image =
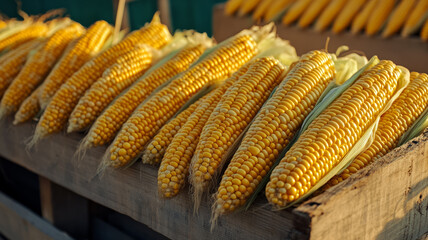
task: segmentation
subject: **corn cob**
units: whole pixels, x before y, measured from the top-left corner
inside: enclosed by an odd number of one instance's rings
[[[253,20],[261,20],[264,15],[265,17],[266,12],[268,11],[269,7],[277,1],[273,0],[262,0],[259,5],[258,4],[252,16]]]
[[[247,14],[253,10],[260,2],[262,0],[248,0],[244,1],[242,5],[241,5],[238,14],[239,12],[239,16],[243,16]]]
[[[402,37],[406,37],[416,32],[425,19],[428,11],[428,0],[419,0],[411,12],[405,23],[401,33]]]
[[[2,51],[8,48],[12,49],[22,44],[35,38],[39,38],[43,37],[47,35],[49,29],[46,24],[40,23],[34,23],[27,28],[8,37],[0,41],[0,51]]]
[[[172,38],[166,26],[159,22],[159,17],[156,15],[150,24],[132,33],[122,41],[92,59],[80,68],[78,72],[74,73],[60,88],[49,103],[36,128],[35,134],[30,144],[31,145],[35,143],[41,138],[53,133],[61,131],[64,128],[68,118],[80,98],[91,85],[102,75],[105,70],[115,62],[117,58],[132,49],[136,44],[143,43],[155,48],[159,48],[165,45]]]
[[[366,1],[367,0],[351,0],[346,2],[346,4],[335,20],[333,24],[332,31],[337,34],[341,32],[349,26],[354,18],[357,14],[360,9],[362,8]]]
[[[34,90],[30,96],[26,99],[23,101],[15,115],[13,123],[15,125],[25,122],[31,119],[36,116],[39,112],[41,108],[38,102],[38,95],[40,92],[40,86],[35,90]]]
[[[428,18],[425,22],[424,26],[422,28],[421,32],[420,36],[421,34],[421,39],[425,41],[427,41],[428,39]]]
[[[366,25],[365,32],[367,35],[371,36],[377,33],[384,24],[393,9],[395,5],[395,0],[383,0],[377,2],[376,6],[371,14]]]
[[[310,0],[297,0],[290,8],[286,13],[282,20],[282,22],[283,24],[288,25],[290,24],[300,17],[311,5],[312,1]]]
[[[388,21],[386,26],[382,34],[383,37],[388,37],[396,33],[401,28],[408,17],[415,3],[415,0],[402,0],[399,4],[394,10],[391,14]]]
[[[355,34],[359,32],[363,29],[364,29],[372,12],[373,12],[376,6],[378,1],[381,1],[379,0],[368,0],[368,1],[364,6],[362,9],[362,11],[358,13],[356,17],[353,20],[351,27],[351,31],[354,35]]]
[[[216,202],[214,206],[215,217],[226,212],[229,212],[244,204],[270,169],[281,151],[286,147],[300,127],[303,121],[315,105],[322,93],[335,76],[334,64],[330,56],[326,53],[319,51],[312,51],[302,56],[295,66],[290,70],[273,95],[264,105],[245,135],[240,146],[231,161],[224,174],[216,195]]]
[[[118,58],[114,64],[109,69],[104,72],[103,76],[94,83],[80,100],[69,117],[67,132],[79,131],[83,130],[92,124],[93,122],[117,95],[139,78],[150,65],[152,61],[152,55],[146,45],[137,45],[136,47]]]
[[[7,27],[7,23],[5,21],[1,20],[0,21],[0,29],[2,29],[6,27]]]
[[[386,104],[395,92],[401,72],[400,68],[390,61],[381,60],[377,65],[366,71],[339,97],[313,121],[281,160],[279,164],[273,171],[266,189],[266,196],[271,204],[282,207],[291,202],[298,199],[307,192],[335,166],[336,166],[373,123]]]
[[[300,18],[298,24],[299,27],[304,28],[310,25],[319,15],[325,8],[330,2],[330,0],[317,0],[308,6],[308,7]]]
[[[239,73],[235,74],[227,81],[224,84],[207,95],[200,104],[190,116],[174,137],[169,145],[161,162],[158,173],[158,189],[160,194],[165,197],[174,197],[184,185],[189,169],[191,159],[198,143],[201,132],[208,119],[227,88],[231,86],[233,82],[231,79],[236,79]]]
[[[340,13],[348,2],[352,2],[353,1],[341,0],[332,0],[329,4],[321,14],[320,16],[317,20],[315,24],[315,29],[318,31],[322,31],[326,29]]]
[[[141,80],[134,85],[120,97],[112,103],[112,105],[107,108],[95,122],[89,131],[86,138],[82,141],[82,147],[86,148],[103,145],[113,140],[114,137],[121,127],[141,102],[154,90],[169,79],[185,70],[202,54],[205,49],[204,45],[197,45],[184,49],[178,53],[170,60]]]
[[[23,44],[14,50],[11,51],[2,56],[1,59],[7,59],[0,62],[0,97],[2,96],[13,80],[18,74],[21,69],[24,65],[31,50],[35,49],[38,45],[42,43],[42,40],[37,39]]]
[[[32,92],[46,76],[60,57],[64,50],[71,41],[81,35],[85,29],[78,23],[73,23],[73,24],[56,32],[48,39],[26,63],[18,75],[13,81],[5,93],[0,104],[0,118],[13,112],[17,111],[20,105]]]
[[[250,34],[242,34],[227,41],[224,45],[220,46],[191,68],[184,72],[181,76],[174,80],[167,86],[153,96],[141,106],[134,113],[123,126],[110,147],[100,167],[101,170],[108,166],[119,167],[130,164],[143,149],[146,144],[162,126],[189,98],[206,84],[223,80],[226,78],[254,56],[257,50],[257,43]]]
[[[228,0],[225,6],[225,11],[226,15],[230,15],[229,16],[234,14],[244,2],[244,0]]]
[[[263,104],[269,96],[271,92],[281,81],[284,68],[275,58],[263,58],[252,64],[249,69],[223,96],[204,128],[200,138],[200,142],[197,147],[191,165],[190,182],[194,190],[195,209],[197,209],[202,195],[218,175],[224,165],[225,157],[230,148],[254,117]]]
[[[164,125],[150,142],[146,148],[142,157],[142,163],[147,164],[155,165],[160,163],[164,155],[167,148],[170,144],[172,140],[177,133],[180,129],[186,122],[189,117],[206,97],[206,96],[200,99],[187,108],[166,124]]]
[[[325,189],[335,185],[348,178],[353,174],[375,161],[396,147],[398,143],[400,136],[404,134],[407,130],[424,110],[428,105],[428,75],[424,73],[420,74],[412,71],[411,80],[409,84],[394,102],[390,109],[389,109],[381,116],[375,136],[375,139],[368,149],[358,155],[348,167],[339,175],[334,177],[326,184]]]
[[[41,89],[38,99],[42,108],[45,108],[51,98],[64,82],[89,60],[101,50],[108,38],[112,33],[112,27],[105,21],[101,20],[94,23],[81,38],[77,40],[77,41],[69,50],[65,52],[63,56],[55,67],[50,73],[43,83]]]
[[[265,16],[264,15],[264,20],[270,22],[268,21],[273,21],[274,18],[282,11],[287,8],[295,2],[297,0],[275,0],[270,6],[267,10]]]

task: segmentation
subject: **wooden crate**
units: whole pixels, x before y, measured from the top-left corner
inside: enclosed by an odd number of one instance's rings
[[[100,179],[95,173],[105,148],[90,149],[83,161],[78,162],[72,157],[83,135],[79,134],[57,134],[44,140],[33,149],[26,151],[24,142],[32,135],[35,127],[34,122],[13,127],[11,118],[0,122],[0,155],[7,159],[24,167],[39,175],[84,197],[105,206],[145,224],[156,231],[172,239],[352,239],[416,239],[428,231],[428,163],[426,155],[428,150],[428,132],[390,153],[359,173],[322,194],[307,201],[295,209],[282,211],[271,211],[264,197],[260,197],[257,205],[252,207],[250,211],[236,213],[220,218],[218,226],[211,232],[209,219],[211,211],[207,202],[203,202],[198,216],[193,214],[191,197],[186,190],[174,198],[168,200],[159,198],[157,192],[157,169],[143,165],[139,162],[125,170],[108,172]]]
[[[317,32],[311,28],[303,30],[295,26],[287,27],[278,23],[277,28],[278,35],[285,39],[289,40],[291,45],[295,47],[298,54],[300,55],[315,49],[324,49],[327,37],[331,38],[327,49],[331,52],[335,52],[339,46],[346,45],[352,50],[356,50],[365,53],[368,58],[376,54],[381,59],[388,59],[406,67],[411,71],[428,72],[428,42],[423,42],[420,38],[414,37],[410,38],[394,37],[388,39],[384,39],[380,37],[368,37],[363,34],[355,35],[349,33],[335,34],[330,31],[326,31],[322,33]],[[217,4],[213,10],[213,36],[217,41],[221,41],[239,32],[243,29],[251,27],[256,23],[249,17],[244,17],[226,16],[224,13],[224,4]]]

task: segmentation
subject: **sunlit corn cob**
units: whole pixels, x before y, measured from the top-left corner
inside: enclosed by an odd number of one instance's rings
[[[195,204],[197,209],[203,193],[207,191],[212,183],[216,179],[224,164],[225,158],[230,148],[254,117],[267,99],[274,88],[280,83],[283,78],[284,67],[280,64],[278,60],[270,58],[263,58],[251,64],[248,70],[233,86],[229,88],[220,101],[203,129],[200,140],[191,163],[191,169],[190,182],[194,190]]]
[[[313,3],[308,6],[308,7],[300,18],[298,22],[298,26],[302,28],[304,28],[310,25],[320,14],[328,4],[329,4],[330,0],[315,0],[317,1],[313,1]]]
[[[65,126],[68,118],[80,98],[85,92],[98,78],[102,76],[103,72],[115,62],[117,58],[134,48],[135,45],[143,43],[155,48],[159,48],[170,42],[171,36],[166,26],[160,23],[157,15],[154,20],[148,25],[132,33],[119,43],[101,53],[85,64],[65,82],[55,94],[45,110],[36,128],[35,134],[31,143],[33,144],[43,137],[49,134],[61,131]]]
[[[41,106],[44,110],[51,98],[64,82],[89,60],[102,49],[103,46],[112,33],[112,27],[105,21],[101,20],[94,23],[81,38],[76,40],[77,41],[74,45],[70,46],[70,50],[66,51],[55,67],[50,73],[44,82],[38,98]]]
[[[31,40],[35,38],[39,38],[43,37],[47,34],[49,29],[47,25],[42,23],[34,23],[27,28],[4,39],[0,41],[0,51],[2,51],[8,48],[14,48],[20,45],[21,44]]]
[[[78,37],[83,33],[84,29],[79,23],[73,23],[73,24],[56,32],[40,46],[34,54],[34,55],[29,58],[17,76],[13,81],[6,91],[0,103],[0,118],[13,112],[17,111],[20,105],[32,92],[44,79],[49,72],[53,67],[69,43]]]
[[[299,18],[310,6],[312,2],[311,0],[297,0],[290,8],[286,13],[282,20],[282,23],[286,25],[288,25],[290,24]]]
[[[8,25],[7,24],[5,21],[1,20],[0,21],[0,29],[4,28]]]
[[[334,63],[331,58],[327,53],[319,51],[312,51],[302,56],[295,66],[288,72],[286,76],[270,99],[264,105],[246,133],[240,146],[228,166],[224,174],[216,195],[216,202],[214,206],[214,210],[217,215],[232,211],[244,204],[253,193],[260,182],[270,169],[280,152],[286,147],[300,127],[306,117],[313,108],[321,95],[335,75]]]
[[[198,143],[201,132],[211,114],[224,93],[233,83],[239,77],[240,73],[235,73],[232,77],[227,80],[223,85],[209,93],[203,100],[178,131],[167,148],[164,156],[161,162],[158,173],[158,189],[160,194],[164,197],[174,197],[184,185],[188,174],[191,159]]]
[[[158,87],[174,76],[185,70],[204,52],[205,48],[203,45],[197,45],[182,50],[167,62],[152,72],[143,79],[139,80],[127,91],[110,105],[97,119],[89,131],[86,138],[83,141],[82,146],[86,148],[90,147],[103,145],[113,140],[114,137],[121,127],[141,102]]]
[[[329,4],[321,14],[317,20],[314,27],[318,31],[322,31],[329,27],[330,25],[334,20],[340,13],[348,2],[352,2],[353,1],[343,0],[332,0]]]
[[[109,69],[104,72],[103,76],[94,83],[86,92],[74,109],[69,118],[67,132],[80,131],[85,129],[90,126],[93,122],[110,103],[117,96],[126,88],[141,76],[150,65],[152,61],[152,55],[149,49],[144,45],[137,45],[136,47],[118,58],[114,64]]]
[[[0,97],[2,96],[13,80],[18,74],[24,65],[26,61],[31,50],[35,49],[38,45],[42,43],[42,40],[33,40],[23,44],[17,48],[7,53],[0,58],[5,60],[0,63]]]
[[[366,25],[371,14],[374,10],[378,1],[381,1],[379,0],[368,0],[368,1],[363,7],[353,20],[352,23],[351,28],[351,32],[355,34],[359,32],[363,29],[364,29]]]
[[[352,21],[359,11],[363,6],[365,4],[366,0],[351,0],[346,2],[346,4],[337,17],[334,21],[333,25],[332,30],[335,33],[340,33],[350,25]]]
[[[422,26],[421,34],[420,32],[421,38],[422,40],[427,41],[428,39],[428,18],[425,22],[423,28]]]
[[[171,116],[194,94],[205,85],[217,81],[223,80],[239,68],[253,57],[257,51],[257,42],[249,35],[243,34],[233,39],[209,54],[208,56],[191,68],[184,72],[181,76],[174,80],[167,86],[153,96],[145,103],[137,109],[133,115],[125,123],[113,142],[108,151],[108,157],[103,164],[106,166],[120,167],[130,163],[143,149],[146,144]]]
[[[369,18],[365,28],[365,33],[370,36],[371,36],[377,33],[384,24],[386,21],[388,17],[394,8],[395,4],[395,0],[382,0],[377,3]]]
[[[348,178],[353,174],[386,154],[397,146],[399,139],[415,121],[428,105],[428,75],[424,73],[420,74],[412,71],[411,76],[411,80],[409,84],[386,112],[381,116],[375,136],[375,139],[368,149],[358,155],[348,167],[339,175],[331,179],[326,185],[325,189],[335,185]]]
[[[273,171],[266,189],[266,196],[270,203],[282,207],[288,203],[298,199],[307,192],[334,167],[335,167],[374,122],[377,116],[395,92],[402,70],[390,61],[381,60],[377,65],[366,71],[344,92],[317,117],[293,145]]]
[[[389,19],[384,30],[382,34],[383,37],[388,37],[394,34],[399,31],[408,17],[416,1],[414,0],[402,0],[397,6],[388,18]]]
[[[155,165],[160,163],[164,155],[167,148],[171,142],[174,137],[190,116],[205,98],[206,96],[200,99],[187,108],[166,124],[165,124],[153,138],[147,146],[142,157],[142,163],[147,164]]]
[[[247,0],[243,2],[243,3],[240,7],[239,12],[238,12],[240,16],[243,16],[247,14],[253,10],[260,2],[262,0]]]
[[[271,21],[282,11],[286,8],[290,6],[292,3],[296,1],[297,0],[274,0],[267,10],[265,15],[264,16],[264,20],[267,21]]]
[[[428,0],[419,0],[417,4],[414,7],[406,21],[403,27],[401,34],[404,38],[416,32],[425,19],[425,17],[428,11]]]
[[[13,123],[14,125],[25,122],[31,119],[37,115],[41,109],[38,100],[38,95],[40,92],[40,86],[35,90],[34,90],[30,96],[26,99],[23,101],[15,115]]]
[[[244,2],[244,0],[228,0],[225,5],[225,11],[226,15],[233,15],[239,8]]]
[[[265,17],[265,15],[268,10],[270,6],[276,2],[275,0],[262,0],[259,5],[257,5],[256,9],[255,9],[253,14],[252,17],[254,20],[261,20],[264,15]]]

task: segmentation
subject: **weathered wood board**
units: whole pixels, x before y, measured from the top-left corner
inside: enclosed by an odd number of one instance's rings
[[[157,192],[156,168],[143,165],[139,162],[127,169],[106,173],[101,179],[94,175],[105,148],[99,148],[88,151],[86,157],[78,163],[73,156],[82,134],[57,134],[44,140],[34,149],[26,151],[24,141],[30,137],[35,127],[34,122],[12,127],[10,119],[0,122],[0,155],[76,193],[143,223],[158,232],[172,239],[337,239],[359,239],[363,237],[369,239],[418,239],[428,230],[428,131],[418,138],[387,155],[350,179],[307,201],[293,210],[271,211],[263,198],[249,211],[229,215],[220,219],[217,227],[210,233],[210,210],[208,202],[204,202],[197,216],[193,214],[193,206],[190,196],[186,190],[173,199],[159,199]]]
[[[428,66],[426,62],[428,59],[428,44],[417,37],[408,38],[396,37],[385,39],[379,36],[373,37],[368,37],[363,34],[355,35],[345,32],[338,35],[328,31],[320,33],[310,28],[303,30],[295,26],[287,27],[277,23],[277,34],[284,39],[289,40],[291,45],[295,47],[298,54],[301,55],[312,50],[320,49],[324,49],[327,38],[331,38],[328,45],[329,52],[335,52],[338,47],[344,45],[349,46],[350,50],[356,50],[364,53],[369,58],[375,54],[381,59],[388,59],[406,67],[411,71],[428,72]],[[224,13],[224,4],[217,4],[213,10],[213,36],[218,41],[222,41],[244,29],[252,26],[256,23],[249,17],[244,17],[226,16]]]
[[[0,232],[9,239],[38,239],[42,240],[46,239],[65,240],[71,240],[72,238],[65,233],[57,229],[46,221],[12,199],[0,192]]]

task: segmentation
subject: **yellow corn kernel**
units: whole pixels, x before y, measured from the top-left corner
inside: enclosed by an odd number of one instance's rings
[[[40,91],[40,87],[39,87],[26,99],[25,99],[16,113],[15,116],[13,123],[14,125],[25,122],[35,117],[40,110],[40,108],[38,100],[38,95]]]

